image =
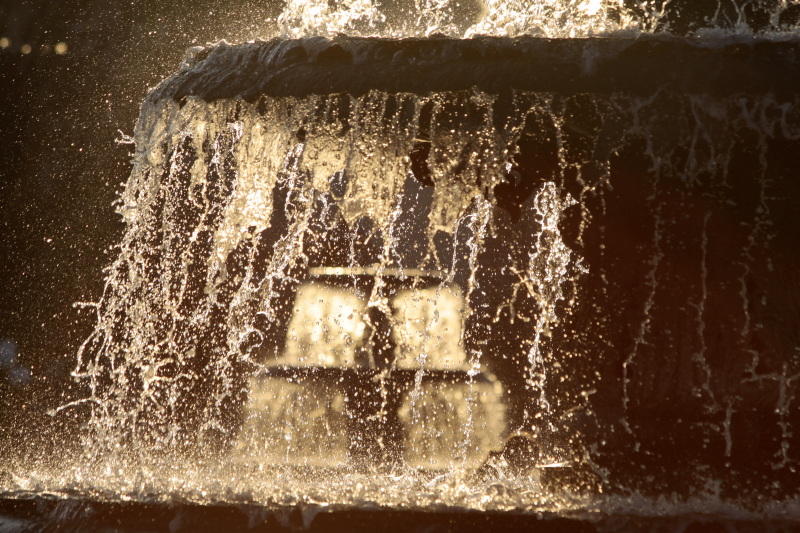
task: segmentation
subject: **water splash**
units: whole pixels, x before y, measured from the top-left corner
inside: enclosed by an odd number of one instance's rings
[[[734,462],[741,446],[736,437],[754,393],[774,407],[780,445],[770,456],[779,475],[797,466],[792,436],[798,369],[784,349],[796,338],[780,332],[763,297],[781,298],[769,279],[794,279],[768,245],[781,212],[765,173],[775,143],[797,139],[797,100],[789,96],[685,96],[663,89],[650,96],[525,93],[490,95],[477,90],[419,95],[382,93],[252,99],[148,98],[137,127],[135,164],[119,209],[128,225],[97,311],[97,328],[81,349],[75,375],[87,398],[57,410],[57,417],[86,415],[86,448],[58,473],[34,472],[14,484],[32,490],[73,488],[141,498],[158,493],[194,501],[321,502],[326,504],[408,506],[449,505],[472,509],[566,510],[591,508],[593,495],[570,500],[562,488],[624,486],[609,457],[650,453],[638,410],[674,397],[705,418],[693,422],[706,440],[722,439],[719,456]],[[733,236],[734,299],[720,274],[721,223],[748,200],[737,196],[733,183],[756,185],[758,202],[745,217],[747,226]],[[516,429],[537,434],[543,466],[515,474],[501,452],[505,438]],[[720,360],[719,309],[740,309],[730,350],[747,350],[747,365]],[[757,173],[742,175],[740,154],[754,146]],[[367,5],[352,3],[353,22],[378,25],[382,20],[363,16]],[[681,379],[654,363],[675,356]],[[496,476],[484,479],[474,473],[488,456]],[[629,295],[613,284],[625,276],[641,293]],[[635,446],[621,438],[617,422],[624,415]],[[662,309],[688,309],[684,324]],[[675,282],[685,289],[681,303],[668,290]],[[620,216],[629,205],[650,206],[634,215]],[[786,295],[783,309],[796,309],[797,296]],[[634,330],[620,334],[612,324],[630,324]],[[779,333],[758,345],[763,330]],[[621,297],[618,307],[603,298]],[[236,52],[220,44],[219,54]]]
[[[782,34],[794,30],[798,20],[796,2],[785,1],[757,4],[750,2],[709,3],[698,8],[695,13],[671,2],[608,0],[445,0],[419,0],[390,3],[375,2],[370,0],[350,0],[332,3],[325,0],[301,1],[288,1],[278,20],[281,35],[292,38],[316,36],[333,37],[341,33],[360,36],[407,37],[439,35],[464,38],[480,35],[515,37],[523,35],[551,38],[579,38],[595,36],[637,35],[643,33],[665,33],[709,35],[734,33],[748,35],[767,32]]]

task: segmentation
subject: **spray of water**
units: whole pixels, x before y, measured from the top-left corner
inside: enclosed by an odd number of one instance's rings
[[[776,201],[764,170],[771,140],[798,140],[795,99],[771,95],[710,98],[659,92],[648,97],[513,93],[509,103],[475,89],[458,93],[336,95],[251,99],[147,99],[136,129],[134,167],[119,206],[127,226],[98,303],[96,328],[80,349],[74,375],[87,396],[52,413],[85,419],[83,455],[56,474],[36,471],[14,483],[26,490],[74,488],[137,497],[163,493],[205,502],[213,498],[291,504],[309,499],[326,504],[408,506],[449,505],[473,509],[565,510],[601,506],[588,497],[553,496],[535,469],[514,475],[502,469],[489,481],[473,476],[483,460],[517,429],[538,436],[542,462],[585,461],[608,487],[612,476],[595,463],[615,427],[571,455],[563,442],[580,442],[584,429],[608,421],[607,408],[628,432],[631,398],[646,402],[659,379],[643,363],[657,343],[653,314],[666,295],[662,276],[670,275],[669,231],[680,223],[663,215],[672,203],[697,193],[712,198],[686,221],[687,242],[696,244],[695,293],[687,295],[686,382],[700,410],[716,417],[708,432],[724,439],[726,457],[734,451],[731,427],[745,386],[773,387],[782,440],[774,468],[792,468],[792,413],[796,411],[797,364],[767,365],[751,344],[765,318],[753,311],[752,279],[765,283],[759,257],[769,257],[770,209]],[[284,36],[405,35],[580,37],[624,31],[656,31],[665,18],[664,4],[581,1],[495,2],[457,9],[447,2],[420,0],[400,15],[363,0],[343,2],[288,2],[280,21]],[[586,376],[595,343],[581,348],[581,324],[571,320],[590,305],[580,292],[592,282],[602,287],[607,271],[586,268],[583,255],[592,241],[600,265],[614,228],[599,219],[613,197],[619,154],[635,144],[650,164],[640,177],[649,215],[636,229],[649,235],[642,306],[629,316],[632,344],[596,356],[619,374]],[[714,333],[707,325],[715,304],[712,268],[713,225],[735,197],[728,179],[739,136],[753,137],[762,171],[753,177],[760,199],[737,264],[741,333],[731,350],[752,350],[751,363],[741,373],[709,358]],[[493,364],[515,355],[526,390],[512,401]],[[520,186],[522,161],[547,169],[511,209],[498,191]],[[619,391],[619,404],[610,408],[592,403],[599,386]],[[511,356],[492,345],[504,325],[516,335]],[[636,498],[606,501],[607,509],[637,507]],[[365,455],[387,459],[365,467]]]
[[[389,3],[376,2],[369,0],[348,0],[334,3],[323,0],[302,1],[290,0],[278,20],[280,33],[286,37],[333,36],[342,33],[361,36],[402,37],[441,35],[467,38],[478,35],[515,37],[525,35],[550,38],[633,35],[660,32],[684,34],[741,33],[792,31],[796,22],[796,2],[784,0],[755,6],[752,2],[707,3],[693,18],[675,3],[650,0],[459,0],[411,0]]]

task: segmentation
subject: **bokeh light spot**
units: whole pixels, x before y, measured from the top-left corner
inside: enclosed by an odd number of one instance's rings
[[[14,340],[6,338],[0,341],[0,369],[5,370],[11,370],[17,365],[18,357],[18,346]]]
[[[12,386],[17,386],[17,387],[26,385],[30,382],[32,375],[31,370],[25,367],[16,367],[9,372],[9,381]]]

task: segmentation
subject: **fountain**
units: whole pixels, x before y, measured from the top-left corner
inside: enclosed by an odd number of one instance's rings
[[[66,509],[99,508],[99,525],[139,504],[174,530],[193,525],[212,502],[216,520],[242,510],[250,527],[267,524],[310,528],[377,504],[385,513],[435,510],[464,526],[486,517],[518,527],[610,527],[614,515],[630,527],[666,523],[680,531],[697,515],[739,523],[797,520],[799,489],[796,389],[800,371],[800,248],[794,220],[800,201],[793,170],[799,168],[800,102],[797,95],[800,43],[793,33],[729,33],[690,38],[641,31],[671,19],[670,11],[648,11],[635,35],[587,36],[626,23],[599,8],[582,19],[564,7],[578,38],[553,38],[542,14],[532,10],[513,27],[514,9],[494,5],[466,30],[429,6],[426,36],[368,37],[390,17],[353,1],[347,14],[288,6],[282,21],[295,29],[272,40],[192,48],[177,72],[148,94],[136,125],[134,166],[118,207],[127,225],[96,310],[97,326],[80,350],[74,375],[87,394],[52,411],[52,417],[79,416],[84,425],[80,455],[66,460],[58,474],[31,470],[14,482],[19,492],[67,491],[78,503],[38,503],[42,517],[67,523]],[[36,515],[21,498],[14,498],[9,513]]]

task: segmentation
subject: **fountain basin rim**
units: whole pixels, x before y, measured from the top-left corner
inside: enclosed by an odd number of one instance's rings
[[[306,97],[312,95],[347,94],[358,97],[372,91],[426,95],[431,93],[475,89],[492,94],[510,90],[567,94],[620,92],[648,95],[665,88],[688,94],[793,93],[800,84],[800,38],[705,39],[643,35],[635,38],[593,38],[565,39],[481,37],[468,39],[436,38],[385,39],[340,36],[330,40],[325,38],[283,39],[232,45],[222,42],[209,47],[190,49],[180,70],[149,93],[148,100],[171,98],[181,103],[192,97],[208,101],[236,98],[253,101],[261,97]]]
[[[452,508],[394,508],[366,504],[362,507],[338,505],[299,504],[294,506],[280,506],[264,505],[248,502],[216,503],[115,501],[76,497],[60,498],[36,495],[20,498],[0,495],[0,527],[10,523],[22,530],[31,531],[49,528],[72,530],[102,530],[107,527],[122,532],[157,531],[299,531],[341,531],[343,527],[357,531],[374,531],[389,523],[396,525],[390,530],[409,531],[434,523],[450,526],[451,530],[476,530],[488,526],[493,529],[506,530],[585,532],[597,531],[595,527],[585,519],[560,516],[552,512],[518,511],[482,511]]]
[[[294,506],[263,505],[252,502],[215,502],[206,504],[191,502],[149,502],[133,500],[106,500],[79,496],[61,497],[31,494],[25,496],[0,494],[0,526],[9,525],[20,531],[61,530],[98,530],[112,529],[119,532],[164,531],[225,531],[229,533],[267,531],[410,531],[439,526],[452,531],[510,531],[588,533],[626,524],[631,530],[677,528],[689,524],[726,524],[751,528],[768,524],[778,529],[792,530],[797,524],[791,518],[746,516],[739,517],[706,515],[696,513],[648,515],[629,513],[607,515],[601,511],[569,511],[559,513],[548,510],[480,510],[440,507],[428,509],[384,507],[366,504],[362,507],[300,503]]]

